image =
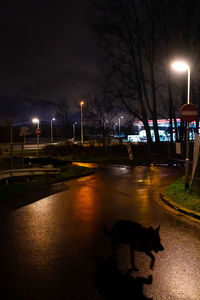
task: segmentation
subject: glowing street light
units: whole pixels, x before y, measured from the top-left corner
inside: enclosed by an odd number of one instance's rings
[[[191,103],[190,102],[190,68],[188,64],[186,62],[182,61],[176,61],[172,63],[172,67],[175,71],[179,72],[183,72],[187,71],[188,73],[188,87],[187,100],[187,104]]]
[[[74,143],[75,141],[76,131],[75,133],[76,129],[75,128],[77,123],[78,122],[74,122],[73,125],[73,133]]]
[[[114,137],[115,135],[116,127],[118,124],[116,121],[114,124],[113,130],[114,128]]]
[[[39,124],[40,122],[38,118],[33,118],[32,121],[33,123],[37,123],[37,129],[39,129]]]
[[[109,124],[109,121],[108,120],[104,120],[106,121],[103,121],[103,129],[104,131]]]
[[[119,119],[119,138],[121,134],[121,129],[120,127],[121,123],[120,125],[120,120],[123,119],[123,116],[120,116]]]
[[[32,121],[34,124],[37,124],[37,129],[39,129],[40,120],[37,118],[33,118]],[[37,157],[39,157],[39,134],[37,134]]]
[[[183,61],[174,61],[172,64],[172,68],[177,71],[181,72],[186,71],[190,68],[189,67],[187,63]]]
[[[81,108],[81,143],[83,143],[83,126],[82,113],[82,107],[84,103],[84,101],[82,101],[80,102]]]
[[[55,121],[55,118],[52,118],[51,121],[51,143],[53,143],[53,121]]]
[[[190,68],[188,64],[186,62],[182,61],[175,61],[172,63],[172,67],[175,71],[179,72],[183,72],[187,71],[188,79],[188,84],[187,82],[188,87],[187,94],[187,104],[190,104]],[[188,188],[189,188],[189,122],[187,122],[186,140],[186,151],[185,168],[185,187]]]

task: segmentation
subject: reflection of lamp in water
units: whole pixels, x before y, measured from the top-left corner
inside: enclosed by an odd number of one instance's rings
[[[187,71],[188,75],[188,89],[187,100],[187,104],[191,103],[190,102],[190,68],[188,64],[186,62],[182,61],[176,61],[172,63],[172,67],[175,71],[179,72],[183,72]],[[185,168],[185,187],[188,188],[189,188],[189,122],[187,122],[186,140],[186,151]]]
[[[98,194],[93,186],[81,185],[77,192],[77,193],[74,194],[73,201],[74,212],[76,216],[77,217],[81,220],[95,220],[96,218],[96,206],[98,202],[99,201],[95,201],[98,199]],[[86,179],[80,178],[79,180],[82,181]]]

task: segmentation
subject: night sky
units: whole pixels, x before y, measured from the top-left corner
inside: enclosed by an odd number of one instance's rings
[[[57,103],[62,100],[67,100],[71,108],[71,112],[76,111],[76,104],[79,100],[86,92],[90,92],[94,87],[98,73],[97,53],[98,51],[87,24],[88,12],[89,7],[88,0],[58,1],[23,1],[2,1],[0,5],[1,44],[0,51],[0,100],[1,106],[0,113],[1,121],[7,117],[17,120],[25,120],[39,114],[40,118],[47,119],[51,109],[51,103]]]

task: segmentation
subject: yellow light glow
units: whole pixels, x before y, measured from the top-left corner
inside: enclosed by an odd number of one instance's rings
[[[187,63],[183,61],[176,61],[172,63],[172,68],[177,71],[179,72],[183,72],[189,69],[189,67]]]
[[[96,163],[86,163],[76,162],[72,162],[72,165],[83,166],[87,167],[88,168],[97,168],[98,166],[98,164]]]
[[[84,101],[82,101],[80,102],[81,106],[84,104]]]
[[[84,183],[74,195],[73,208],[73,210],[74,216],[80,220],[89,221],[95,220],[97,217],[96,212],[97,214],[96,208],[96,204],[95,204],[98,200],[98,196],[94,187],[93,184],[90,186],[85,185]],[[83,178],[79,180],[84,180]]]

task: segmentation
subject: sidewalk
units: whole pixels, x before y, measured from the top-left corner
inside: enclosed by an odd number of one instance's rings
[[[179,212],[191,217],[195,219],[200,221],[200,213],[196,212],[192,210],[190,210],[178,204],[170,199],[166,194],[164,188],[163,188],[160,193],[160,197],[165,204]]]

